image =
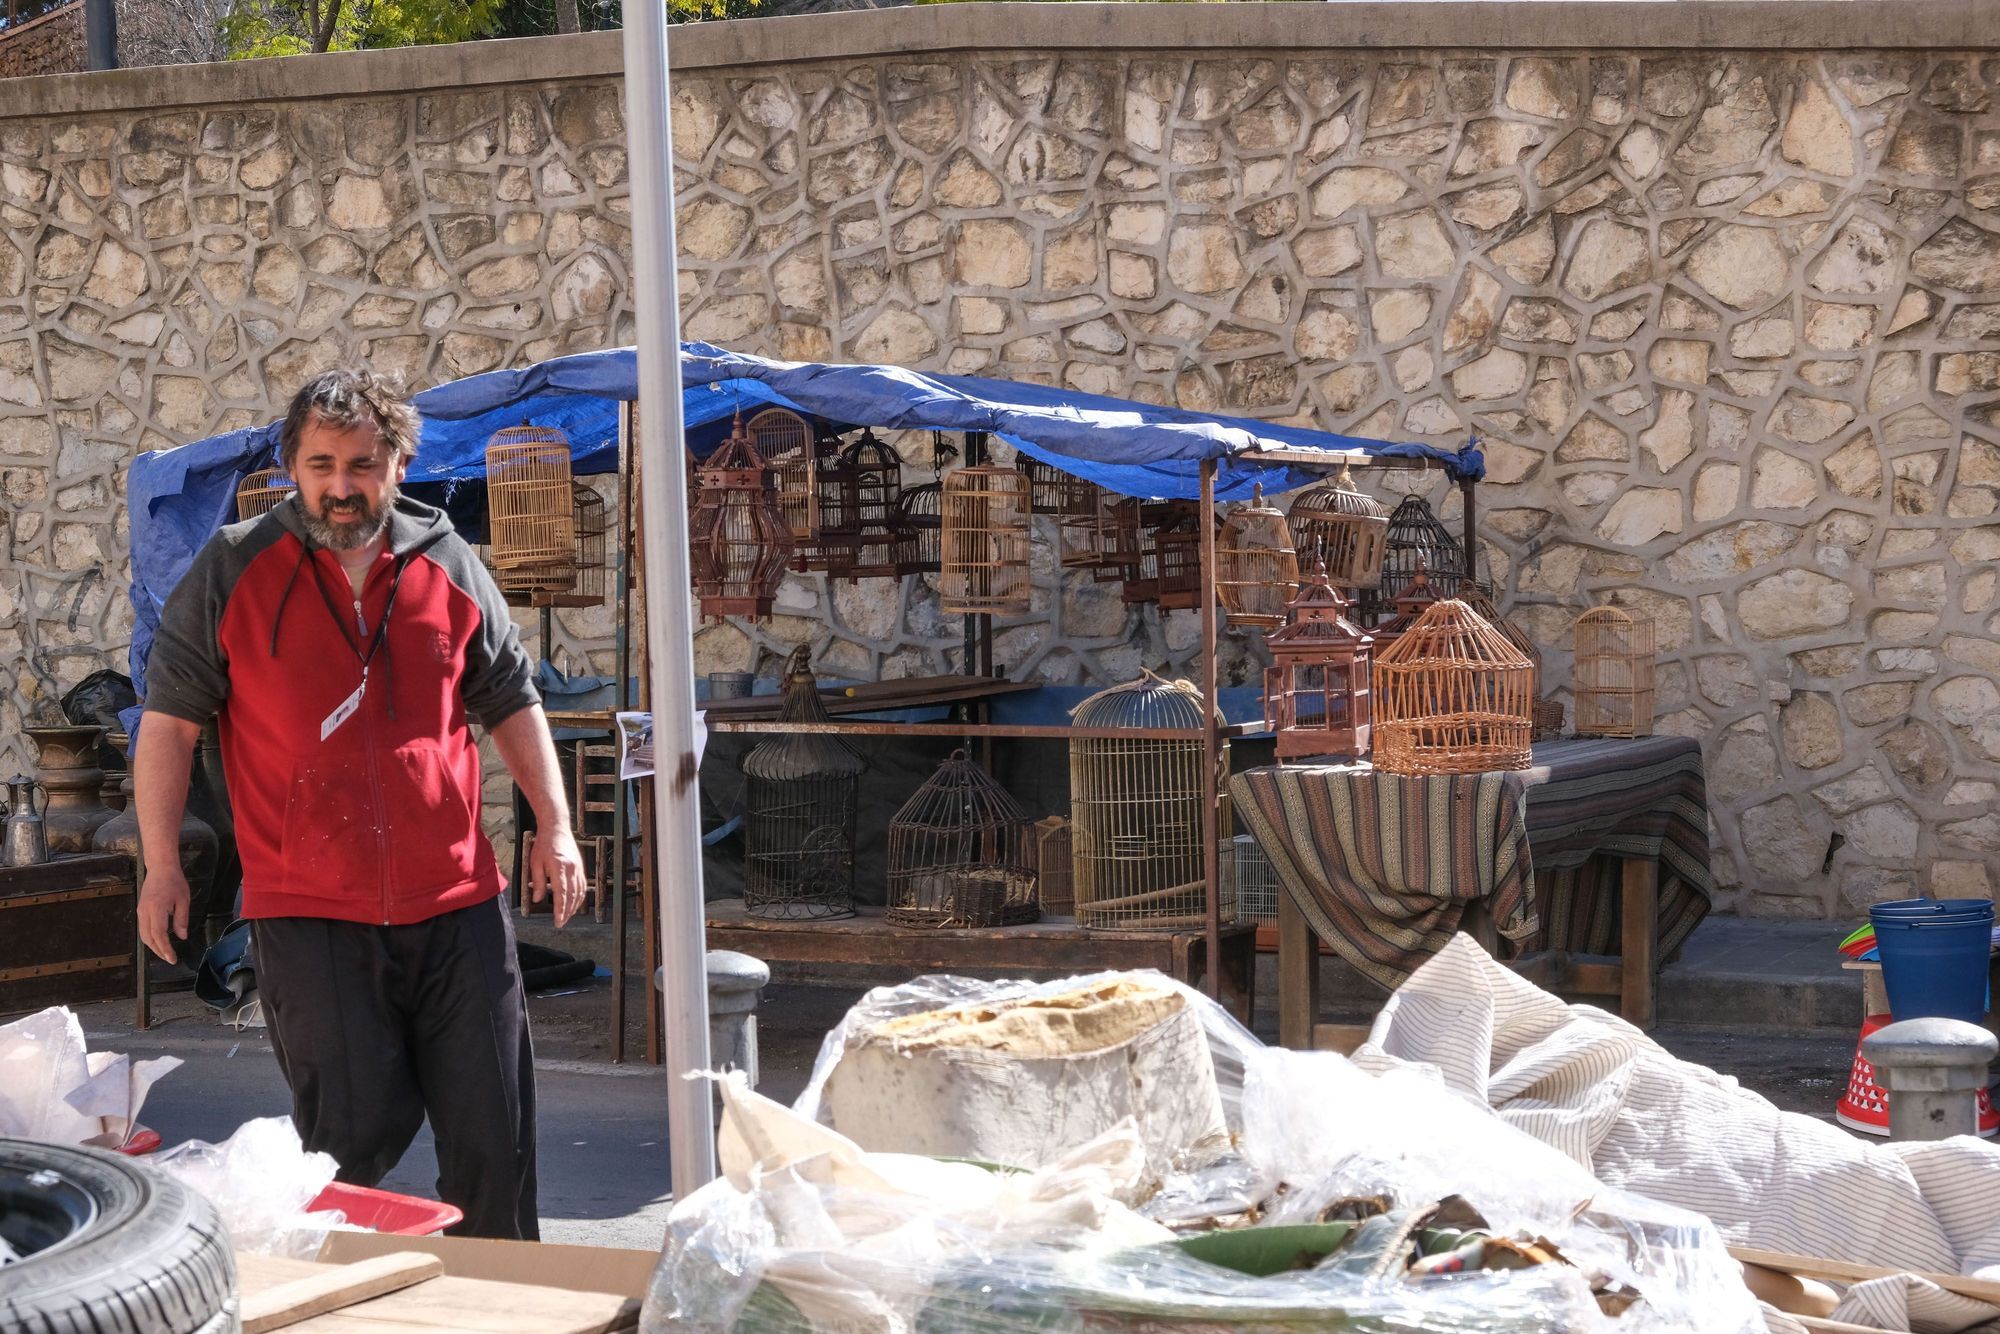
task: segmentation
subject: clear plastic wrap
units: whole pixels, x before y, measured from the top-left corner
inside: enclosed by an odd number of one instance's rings
[[[305,1260],[317,1258],[327,1234],[347,1221],[339,1211],[310,1211],[309,1206],[333,1179],[338,1166],[330,1155],[305,1151],[289,1116],[248,1120],[225,1142],[186,1141],[146,1160],[204,1196],[215,1206],[237,1251]]]
[[[0,1136],[110,1148],[121,1148],[136,1131],[140,1109],[153,1083],[182,1064],[180,1058],[165,1056],[135,1063],[123,1054],[88,1051],[79,1019],[66,1007],[52,1007],[0,1026]]]

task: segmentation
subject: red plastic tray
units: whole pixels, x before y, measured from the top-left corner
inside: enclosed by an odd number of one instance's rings
[[[381,1233],[409,1236],[434,1235],[463,1220],[463,1211],[449,1204],[380,1190],[334,1182],[319,1194],[310,1205],[311,1210],[340,1210],[350,1224]]]

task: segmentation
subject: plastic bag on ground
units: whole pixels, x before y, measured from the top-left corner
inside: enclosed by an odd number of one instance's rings
[[[123,1054],[88,1051],[80,1022],[68,1007],[52,1007],[0,1026],[0,1136],[108,1148],[121,1148],[136,1130],[140,1111],[153,1083],[182,1064],[178,1057],[163,1056],[135,1063]]]
[[[304,1260],[316,1259],[328,1232],[347,1221],[339,1211],[311,1211],[308,1206],[333,1181],[338,1165],[329,1154],[305,1151],[289,1116],[249,1120],[221,1144],[192,1140],[163,1151],[147,1160],[207,1198],[215,1206],[237,1251]]]

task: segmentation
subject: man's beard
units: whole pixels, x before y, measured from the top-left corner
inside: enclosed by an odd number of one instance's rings
[[[363,497],[354,496],[340,502],[328,497],[322,500],[320,513],[315,514],[301,506],[302,523],[308,535],[317,546],[336,551],[359,549],[375,541],[385,530],[398,493],[397,487],[392,483],[385,487],[379,507],[371,507]],[[357,512],[362,516],[356,521],[334,522],[333,514],[351,514]]]

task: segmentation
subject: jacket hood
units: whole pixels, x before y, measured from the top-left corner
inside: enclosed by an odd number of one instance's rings
[[[400,556],[423,550],[453,531],[449,518],[443,510],[399,493],[393,505],[388,530],[390,554]],[[294,492],[270,511],[279,523],[310,548],[315,546],[305,529],[298,493]]]

